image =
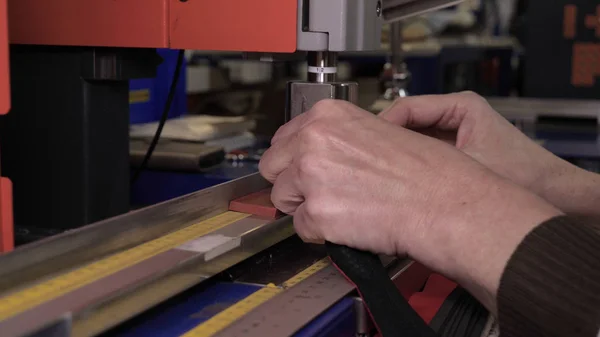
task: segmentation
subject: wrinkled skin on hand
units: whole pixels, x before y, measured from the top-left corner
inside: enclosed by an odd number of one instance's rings
[[[285,213],[293,215],[295,229],[304,240],[312,242],[327,241],[377,253],[392,255],[407,254],[430,267],[456,279],[484,288],[479,299],[492,298],[502,270],[514,248],[533,226],[559,212],[539,198],[495,174],[452,145],[396,125],[344,101],[324,100],[279,129],[272,141],[272,145],[260,161],[260,173],[273,184],[272,199],[276,207]],[[471,266],[478,263],[486,263],[474,276],[470,274]],[[479,245],[467,245],[465,239],[477,241]],[[523,212],[524,205],[532,209]]]
[[[494,172],[535,193],[566,213],[585,216],[600,216],[600,210],[597,206],[600,202],[600,175],[582,169],[554,155],[530,139],[489,106],[486,100],[471,92],[442,95],[418,96],[398,99],[378,116],[399,126],[408,128],[450,143]]]
[[[464,92],[445,95],[416,96],[397,100],[387,109],[380,114],[381,117],[397,125],[418,131],[450,143],[496,173],[511,180],[516,183],[539,194],[543,194],[545,188],[556,172],[569,170],[575,168],[531,140],[495,111],[491,107],[483,97],[471,92]]]

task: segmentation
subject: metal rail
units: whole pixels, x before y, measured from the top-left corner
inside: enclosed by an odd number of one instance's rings
[[[154,206],[131,212],[121,216],[115,217],[21,247],[8,254],[0,255],[0,294],[9,289],[19,287],[44,277],[70,269],[80,265],[143,243],[159,237],[167,233],[180,229],[228,210],[229,201],[270,186],[259,174],[255,174],[171,200]]]
[[[108,290],[103,284],[104,279],[88,284],[81,288],[0,322],[0,329],[11,336],[27,334],[57,323],[63,329],[67,321],[72,336],[93,336],[187,289],[292,235],[291,219],[287,217],[271,222],[251,217],[230,224],[211,233],[239,239],[239,245],[206,263],[205,253],[186,254],[172,249],[109,276],[112,280]],[[23,247],[0,257],[0,298],[80,267],[115,254],[154,240],[160,240],[165,235],[226,212],[230,200],[252,193],[269,186],[259,175],[255,174],[138,211],[92,225]]]
[[[382,7],[382,15],[385,22],[393,22],[408,18],[409,17],[426,13],[432,11],[455,5],[463,1],[464,0],[383,0]]]

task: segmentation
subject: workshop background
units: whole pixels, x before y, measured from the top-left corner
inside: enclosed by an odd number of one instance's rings
[[[289,118],[325,96],[346,99],[376,114],[400,97],[471,90],[480,94],[502,115],[550,151],[590,171],[600,172],[600,1],[583,0],[467,0],[458,4],[452,0],[338,0],[187,1],[181,0],[85,0],[0,0],[0,30],[0,85],[0,336],[271,336],[324,337],[381,335],[360,293],[328,259],[334,251],[368,257],[368,263],[352,264],[377,280],[371,290],[388,292],[374,298],[393,301],[383,312],[389,325],[415,323],[442,336],[478,337],[498,335],[496,319],[461,286],[404,257],[379,257],[335,246],[306,244],[294,233],[291,217],[283,215],[271,204],[269,185],[258,173],[258,163],[276,130]],[[333,31],[310,29],[310,22],[344,28],[343,46],[333,50],[322,38]],[[401,9],[410,17],[384,26],[380,39],[379,25]],[[205,50],[268,50],[274,53],[213,52]],[[318,36],[301,47],[300,35]],[[424,9],[453,4],[447,8],[422,14]],[[348,17],[360,17],[358,25],[348,25]],[[408,315],[393,311],[402,303]],[[307,52],[282,53],[300,49]]]
[[[261,61],[251,54],[187,50],[162,134],[151,159],[144,164],[144,157],[164,110],[177,61],[178,50],[159,49],[158,53],[144,57],[148,66],[160,63],[154,72],[140,67],[124,72],[123,83],[128,89],[129,105],[113,108],[109,118],[89,110],[95,124],[107,123],[115,134],[129,133],[129,153],[122,152],[125,147],[107,134],[82,135],[75,127],[87,122],[77,110],[85,102],[65,103],[65,90],[58,90],[57,81],[73,64],[72,54],[41,53],[31,56],[26,45],[12,48],[12,72],[24,75],[12,78],[14,112],[0,118],[1,172],[13,183],[15,238],[17,245],[33,241],[134,209],[154,204],[256,172],[258,162],[271,137],[284,120],[286,82],[305,78],[307,66],[304,55],[294,55],[272,62]],[[472,0],[450,8],[405,20],[401,26],[402,56],[408,75],[402,82],[409,95],[434,94],[471,90],[489,98],[496,109],[555,153],[590,170],[599,170],[598,117],[600,106],[596,101],[600,90],[600,6],[596,1]],[[339,53],[338,80],[355,81],[360,85],[359,106],[377,112],[390,103],[385,91],[398,84],[390,77],[394,67],[390,52],[390,25],[384,27],[380,51]],[[71,185],[72,172],[65,168],[76,165],[93,171],[94,180],[83,188]],[[109,150],[121,153],[122,165],[131,166],[129,178],[107,163]],[[45,82],[47,91],[33,101],[27,88],[34,79]],[[79,88],[73,81],[71,90],[93,90],[106,107],[114,97],[103,94],[101,86]],[[60,102],[61,116],[45,112],[43,100],[48,104]],[[78,148],[86,144],[94,150],[94,157],[86,158]],[[115,195],[108,204],[94,201],[98,195]],[[52,70],[42,64],[50,58],[54,58]],[[128,130],[118,126],[128,115]],[[39,73],[55,72],[43,80]],[[28,110],[30,115],[20,114],[19,110]]]

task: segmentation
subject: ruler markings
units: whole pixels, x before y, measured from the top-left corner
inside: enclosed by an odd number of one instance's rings
[[[325,258],[315,263],[286,281],[280,287],[270,284],[234,304],[218,314],[182,335],[182,337],[208,337],[213,336],[230,326],[235,322],[275,297],[312,276],[330,265],[329,259]]]
[[[148,242],[63,274],[44,282],[32,286],[0,298],[0,322],[33,308],[38,305],[65,295],[71,291],[85,286],[121,270],[125,269],[145,260],[179,246],[187,242],[250,216],[246,214],[234,212],[226,212],[224,213]]]

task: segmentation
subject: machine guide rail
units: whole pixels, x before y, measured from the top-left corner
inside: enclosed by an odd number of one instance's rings
[[[94,336],[105,332],[156,305],[228,269],[253,256],[260,256],[265,250],[294,235],[290,217],[267,219],[243,213],[228,211],[229,201],[264,189],[267,185],[257,175],[215,187],[212,191],[200,191],[200,199],[192,195],[144,210],[25,247],[11,254],[0,256],[0,278],[7,269],[31,277],[22,282],[0,283],[0,330],[3,336],[46,336],[51,332],[61,331],[58,336]],[[352,287],[325,258],[278,285],[270,284],[188,332],[184,336],[290,336],[354,291]],[[146,226],[156,232],[161,232],[147,224],[168,224],[170,230],[162,228],[163,233],[149,240],[144,230],[139,234],[147,239],[142,242],[128,241],[128,236],[98,235],[111,231],[115,225],[127,231],[126,225],[144,227],[143,220],[147,221]],[[93,257],[82,263],[73,264],[73,254],[89,238],[97,238],[100,243],[89,242],[91,250],[112,252]],[[40,251],[48,252],[47,263],[56,263],[56,272],[42,274],[36,270],[40,267],[36,260]],[[411,264],[396,261],[397,275]],[[108,244],[112,247],[121,244],[124,248],[113,252],[102,246]],[[173,226],[175,220],[182,220],[185,213],[185,226]],[[206,201],[197,214],[192,210],[198,203]],[[282,277],[274,277],[272,282],[282,282]],[[62,250],[48,250],[56,244]],[[22,269],[15,268],[21,260]],[[307,262],[315,261],[311,254]],[[289,270],[299,270],[297,265]]]
[[[268,187],[268,183],[255,174],[161,204],[98,223],[20,248],[12,253],[0,256],[0,328],[3,336],[22,336],[31,334],[71,316],[73,336],[94,336],[187,289],[292,235],[291,221],[288,217],[273,221],[228,211],[229,201]],[[184,243],[199,237],[201,242]],[[141,299],[137,297],[138,292],[146,295]]]

